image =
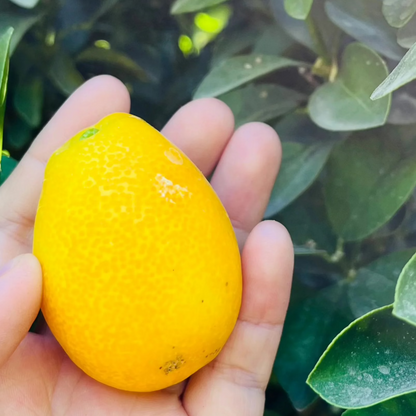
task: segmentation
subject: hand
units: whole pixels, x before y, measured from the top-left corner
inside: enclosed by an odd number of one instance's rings
[[[170,416],[263,416],[264,395],[280,338],[289,296],[293,263],[293,252],[290,238],[283,226],[271,221],[259,223],[264,213],[281,159],[281,148],[276,133],[268,126],[258,123],[251,123],[235,131],[232,113],[221,101],[205,99],[190,103],[178,111],[162,132],[189,156],[206,176],[216,169],[211,182],[227,210],[235,228],[241,249],[244,284],[243,302],[238,324],[219,357],[185,382],[164,391],[143,394],[123,392],[103,385],[88,377],[70,361],[48,329],[39,334],[27,333],[39,310],[41,301],[42,281],[40,264],[31,253],[34,218],[42,186],[45,165],[52,152],[77,132],[113,112],[129,112],[129,95],[121,82],[109,76],[101,76],[89,81],[73,94],[42,131],[8,180],[0,189],[0,268],[0,360],[0,416],[52,415],[79,416],[109,415]]]

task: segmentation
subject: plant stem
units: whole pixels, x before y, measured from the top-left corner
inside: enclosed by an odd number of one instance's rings
[[[317,53],[322,59],[326,65],[331,66],[331,57],[323,38],[321,33],[314,20],[310,12],[305,21],[311,36],[314,45]]]

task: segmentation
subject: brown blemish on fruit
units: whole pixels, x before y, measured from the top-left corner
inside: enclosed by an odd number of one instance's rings
[[[181,355],[178,355],[175,360],[172,360],[165,363],[160,369],[163,369],[164,373],[167,375],[171,373],[176,370],[180,369],[185,363],[185,361]]]

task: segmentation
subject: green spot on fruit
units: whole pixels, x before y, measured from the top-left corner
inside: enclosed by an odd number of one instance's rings
[[[99,132],[99,130],[95,128],[91,128],[87,130],[86,130],[82,136],[81,135],[80,140],[84,140],[89,138],[93,136]]]

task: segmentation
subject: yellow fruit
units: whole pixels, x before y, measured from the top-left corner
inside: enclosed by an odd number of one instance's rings
[[[235,325],[241,302],[242,285],[240,256],[234,232],[225,209],[204,176],[180,150],[144,121],[129,114],[117,113],[103,119],[96,125],[79,133],[53,154],[47,165],[43,190],[35,224],[34,253],[41,263],[44,275],[42,311],[53,334],[74,363],[96,380],[119,389],[144,392],[158,390],[182,381],[215,358],[224,345]]]

